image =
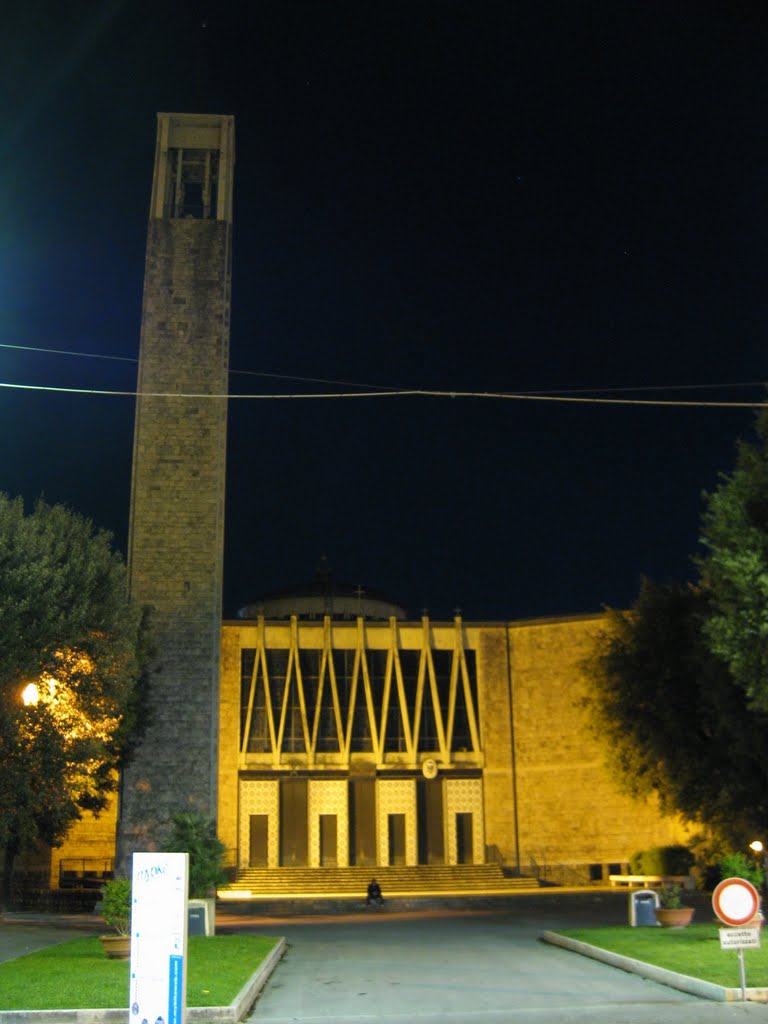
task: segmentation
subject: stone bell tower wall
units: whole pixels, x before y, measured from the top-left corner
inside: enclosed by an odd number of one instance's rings
[[[216,818],[217,734],[223,552],[231,265],[233,118],[220,116],[162,114],[158,116],[158,135],[146,258],[134,443],[129,552],[131,598],[151,609],[155,653],[147,704],[148,728],[132,762],[122,774],[117,857],[121,861],[136,849],[152,849],[162,838],[172,816],[179,811],[197,811]]]

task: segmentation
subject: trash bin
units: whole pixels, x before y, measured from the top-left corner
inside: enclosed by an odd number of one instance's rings
[[[206,919],[205,908],[200,906],[188,907],[188,935],[192,936],[197,935],[206,935]]]
[[[659,894],[652,889],[631,891],[629,897],[629,922],[631,926],[657,926],[655,910],[659,903]]]

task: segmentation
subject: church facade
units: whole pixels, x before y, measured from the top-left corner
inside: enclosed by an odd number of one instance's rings
[[[86,816],[51,857],[51,884],[127,869],[132,852],[162,844],[174,812],[195,811],[214,818],[235,870],[262,867],[503,863],[507,868],[567,883],[599,881],[641,847],[685,841],[681,823],[662,816],[653,802],[631,800],[607,767],[604,746],[591,730],[584,703],[589,689],[581,666],[604,619],[599,615],[512,622],[410,620],[393,602],[323,583],[244,608],[239,619],[222,622],[221,612],[235,124],[229,115],[159,114],[147,247],[131,499],[129,570],[132,599],[153,607],[157,652],[152,671],[149,730],[121,780],[117,804],[99,819]]]
[[[623,868],[636,849],[687,841],[680,821],[661,815],[654,801],[629,798],[607,764],[607,750],[592,727],[585,701],[590,689],[581,665],[605,620],[602,615],[506,622],[408,620],[393,606],[308,611],[299,598],[242,610],[247,617],[222,623],[218,715],[217,826],[232,868],[242,873],[253,867],[319,867],[498,863],[514,871],[571,886],[597,883]],[[53,857],[52,885],[69,871],[110,864],[114,853],[114,812],[96,820],[87,816]]]
[[[516,870],[575,884],[597,881],[624,865],[635,849],[685,840],[680,822],[662,817],[654,803],[630,799],[606,766],[606,749],[592,730],[584,700],[589,690],[581,665],[605,619],[599,615],[511,623],[434,622],[429,619],[304,617],[298,612],[280,621],[263,616],[223,624],[219,728],[218,829],[240,871],[249,867],[450,864],[497,862]]]

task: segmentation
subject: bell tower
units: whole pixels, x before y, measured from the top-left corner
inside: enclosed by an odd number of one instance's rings
[[[155,649],[149,686],[147,731],[121,779],[117,862],[121,867],[135,849],[152,850],[162,840],[173,814],[186,810],[216,816],[217,732],[222,585],[231,268],[234,120],[232,116],[162,113],[158,115],[156,151],[146,253],[134,441],[128,559],[132,601],[150,607]]]

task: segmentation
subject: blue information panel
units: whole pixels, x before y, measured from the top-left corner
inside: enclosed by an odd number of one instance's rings
[[[184,958],[173,954],[170,958],[168,1004],[169,1008],[168,1019],[169,1024],[183,1024],[184,1008]]]

